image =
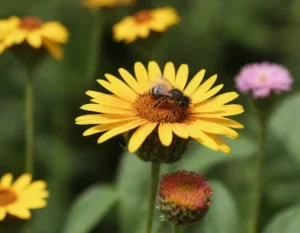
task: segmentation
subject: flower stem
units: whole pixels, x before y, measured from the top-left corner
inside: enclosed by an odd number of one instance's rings
[[[173,233],[180,233],[181,232],[182,228],[181,226],[173,225]]]
[[[261,112],[259,112],[259,153],[257,157],[256,171],[255,186],[254,207],[254,213],[252,227],[251,231],[248,233],[257,233],[258,231],[258,227],[260,214],[260,210],[261,200],[263,188],[263,172],[266,155],[267,130],[267,122],[268,118],[267,114],[265,114]]]
[[[146,229],[146,233],[151,233],[152,231],[153,216],[155,207],[157,193],[159,180],[160,170],[160,164],[158,163],[152,163],[151,171],[151,175],[150,194],[148,210],[147,222]]]
[[[28,68],[27,72],[27,76],[28,76],[26,89],[25,104],[25,121],[26,133],[25,138],[26,142],[25,157],[25,172],[29,173],[33,175],[34,165],[34,103],[33,76],[33,70]]]
[[[90,85],[89,84],[92,79],[93,81],[96,74],[98,66],[99,53],[99,49],[101,44],[101,38],[103,23],[103,16],[102,18],[103,11],[100,9],[92,9],[93,18],[94,20],[92,30],[91,40],[91,44],[88,61],[87,75],[88,79],[87,78],[88,83],[86,84]]]

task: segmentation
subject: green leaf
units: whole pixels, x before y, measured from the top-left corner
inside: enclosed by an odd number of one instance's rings
[[[283,211],[282,211],[273,217],[263,232],[264,233],[294,233],[299,232],[300,226],[300,203],[296,205],[291,207]]]
[[[217,181],[210,182],[212,189],[214,192],[212,197],[211,206],[207,214],[204,218],[200,223],[187,228],[185,232],[200,233],[198,232],[205,233],[235,233],[240,232],[239,219],[236,204],[231,194],[227,188],[221,183]]]
[[[300,144],[298,138],[299,138],[300,124],[300,118],[295,116],[300,116],[300,108],[294,107],[300,105],[300,94],[298,93],[291,96],[285,100],[280,104],[278,108],[273,115],[273,117],[271,120],[271,126],[273,129],[275,134],[283,141],[286,146],[288,150],[295,159],[297,161],[300,163]]]
[[[120,229],[122,233],[132,233],[136,229],[136,225],[140,223],[141,217],[145,215],[147,206],[146,205],[148,196],[146,191],[148,187],[148,182],[151,182],[148,178],[150,174],[150,163],[144,163],[137,158],[134,154],[124,153],[122,157],[120,165],[118,178],[117,185],[120,198],[120,203],[119,205],[120,209],[119,213]]]
[[[71,208],[70,212],[67,218],[66,224],[63,233],[86,233],[91,231],[95,226],[105,215],[112,207],[116,203],[117,199],[117,194],[115,190],[111,186],[105,185],[96,185],[89,188],[80,195]]]
[[[232,153],[229,155],[227,155],[222,152],[216,152],[210,149],[209,149],[198,143],[191,145],[190,149],[186,152],[184,156],[180,162],[175,164],[172,170],[176,171],[181,169],[192,170],[203,173],[213,166],[222,162],[226,161],[230,159],[242,158],[246,158],[252,155],[256,152],[256,147],[253,141],[249,138],[245,137],[241,137],[240,139],[236,140],[226,140],[226,141],[232,150]]]

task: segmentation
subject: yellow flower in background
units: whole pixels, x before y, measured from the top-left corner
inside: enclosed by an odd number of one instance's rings
[[[160,32],[164,31],[171,26],[177,24],[180,20],[180,19],[175,9],[171,7],[166,7],[162,8],[158,8],[153,10],[143,10],[136,13],[135,15],[126,17],[121,21],[113,27],[113,32],[115,41],[119,42],[123,40],[127,43],[131,43],[138,38],[147,38],[151,31]]]
[[[13,16],[6,20],[0,20],[0,55],[4,50],[13,46],[20,45],[25,43],[29,45],[31,48],[36,49],[45,48],[51,55],[57,59],[61,59],[63,56],[63,52],[61,48],[61,44],[67,43],[69,35],[68,31],[61,23],[54,21],[47,22],[43,23],[39,18],[33,17],[27,17],[21,18]]]
[[[19,177],[13,184],[12,181],[13,177],[11,173],[7,173],[1,178],[0,183],[0,221],[2,221],[6,216],[8,214],[15,216],[22,219],[29,219],[31,216],[30,209],[36,209],[45,207],[47,203],[44,199],[50,195],[46,189],[46,183],[43,181],[37,181],[31,182],[32,178],[30,174],[24,174]]]
[[[148,65],[148,71],[141,62],[135,63],[134,67],[135,77],[123,68],[119,68],[119,72],[124,81],[122,81],[113,75],[105,74],[107,80],[98,80],[98,83],[114,94],[108,94],[92,91],[87,91],[86,94],[92,97],[91,103],[83,105],[81,109],[95,113],[76,118],[76,124],[85,125],[95,124],[95,126],[85,131],[82,135],[86,136],[98,133],[103,133],[98,140],[99,144],[117,135],[128,132],[132,132],[128,145],[128,150],[135,153],[150,134],[157,132],[159,139],[164,146],[168,147],[172,142],[174,134],[178,137],[185,139],[192,138],[204,145],[216,151],[220,150],[226,153],[230,153],[231,151],[227,144],[223,141],[219,135],[225,136],[234,139],[239,137],[238,133],[231,128],[239,129],[244,127],[239,123],[226,117],[236,115],[244,111],[241,105],[228,103],[238,97],[237,92],[230,92],[215,96],[222,88],[223,84],[218,85],[212,88],[217,78],[217,74],[202,82],[206,70],[200,70],[187,85],[189,69],[187,64],[182,64],[176,73],[175,68],[172,62],[167,62],[162,73],[156,62],[151,61]],[[178,90],[182,92],[189,100],[188,105],[183,106],[175,105],[176,101],[167,95],[162,95],[165,101],[161,101],[163,98],[154,98],[150,91],[161,75]],[[162,104],[157,104],[159,99]]]
[[[125,6],[131,6],[135,4],[137,2],[134,0],[82,0],[82,4],[86,7],[91,8],[104,7],[108,7]]]

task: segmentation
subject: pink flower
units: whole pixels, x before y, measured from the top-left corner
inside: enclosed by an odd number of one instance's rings
[[[247,93],[251,90],[254,98],[264,98],[268,97],[272,93],[279,94],[283,92],[287,92],[291,90],[291,86],[293,82],[293,80],[288,70],[284,66],[277,64],[266,62],[256,63],[248,64],[243,67],[240,72],[235,79],[236,84],[236,88],[242,93]]]

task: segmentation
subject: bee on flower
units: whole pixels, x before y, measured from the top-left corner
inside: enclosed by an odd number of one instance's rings
[[[222,151],[227,154],[232,151],[220,135],[234,139],[239,137],[238,133],[233,129],[242,129],[243,125],[227,117],[244,112],[242,105],[228,103],[238,97],[237,92],[230,92],[215,96],[222,88],[223,84],[212,87],[217,78],[217,74],[212,76],[202,83],[206,70],[200,70],[189,83],[187,83],[189,70],[187,64],[182,64],[176,73],[173,62],[166,63],[162,73],[157,63],[152,61],[148,65],[148,70],[138,61],[134,66],[135,77],[123,68],[118,69],[123,81],[110,74],[105,74],[106,80],[98,80],[99,84],[111,92],[111,95],[93,91],[87,91],[86,94],[92,97],[91,103],[83,105],[81,109],[95,113],[76,118],[76,124],[83,125],[95,125],[82,134],[86,136],[99,133],[104,133],[98,138],[98,143],[102,143],[119,134],[125,134],[129,152],[136,152],[141,159],[145,161],[171,163],[180,159],[187,146],[189,140],[194,139],[205,146],[217,151]],[[158,77],[165,77],[159,81],[157,81]],[[171,89],[163,85],[170,85]]]

